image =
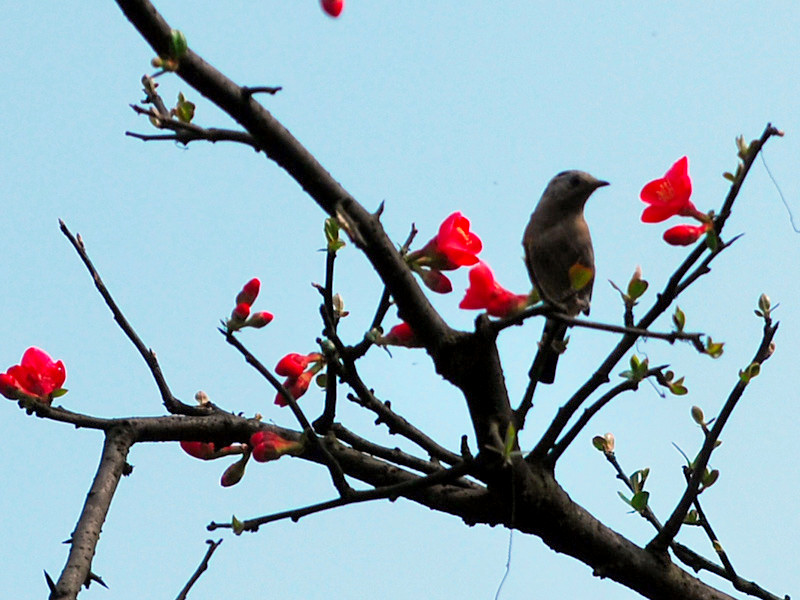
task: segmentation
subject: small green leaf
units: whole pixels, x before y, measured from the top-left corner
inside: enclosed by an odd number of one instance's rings
[[[619,497],[629,506],[632,506],[632,502],[621,492],[618,492]]]
[[[592,445],[599,451],[605,452],[605,439],[601,436],[594,436],[592,439]]]
[[[718,540],[713,540],[712,543],[714,550],[719,554],[723,553],[724,552],[724,548]]]
[[[516,440],[516,430],[513,424],[509,422],[506,433],[504,443],[503,453],[503,457],[504,461],[508,461],[513,453]]]
[[[638,512],[643,512],[647,508],[649,497],[649,492],[643,491],[635,493],[630,502],[631,506]]]
[[[720,357],[723,353],[724,342],[713,342],[712,338],[708,335],[706,343],[705,353],[709,355],[710,357],[715,359]]]
[[[742,159],[742,160],[746,160],[747,156],[749,152],[749,144],[745,142],[743,134],[736,137],[736,142],[738,153],[737,152],[738,157]]]
[[[645,292],[649,285],[647,281],[642,279],[642,271],[640,266],[637,267],[628,285],[627,294],[634,301],[641,297]]]
[[[327,376],[325,373],[321,373],[315,378],[315,382],[317,386],[321,388],[325,388],[327,385]]]
[[[758,316],[769,316],[771,311],[771,301],[769,297],[764,293],[759,296],[758,305],[759,309],[762,314]]]
[[[586,287],[592,280],[594,276],[594,270],[590,267],[585,266],[579,263],[574,263],[569,269],[568,274],[571,286],[573,290],[578,291]]]
[[[236,518],[233,514],[231,523],[234,534],[238,536],[241,535],[244,530],[244,523]]]
[[[700,524],[698,512],[694,509],[692,509],[685,515],[683,523],[689,525],[698,525]]]
[[[719,476],[719,470],[715,469],[710,471],[707,467],[702,478],[702,484],[704,488],[710,487],[718,480]]]
[[[52,398],[58,398],[64,396],[69,391],[65,388],[61,388],[54,390],[51,394]]]
[[[724,172],[723,175],[724,178],[732,182],[735,182],[736,178],[735,177],[732,173],[728,172]]]
[[[672,317],[673,322],[678,332],[683,332],[685,326],[686,318],[685,313],[679,308],[681,307],[676,307],[675,311]]]
[[[173,112],[180,121],[184,123],[190,123],[195,115],[195,104],[186,100],[183,94],[179,93],[177,104]]]
[[[178,60],[184,56],[188,49],[188,44],[185,36],[182,31],[173,28],[170,33],[170,57],[174,59]]]
[[[688,388],[683,384],[685,377],[682,377],[672,382],[667,383],[671,394],[680,396],[688,393]]]
[[[334,253],[345,246],[345,242],[340,237],[340,225],[337,219],[333,217],[330,217],[325,220],[324,229],[327,245],[327,252]]]
[[[705,421],[704,414],[701,408],[697,406],[692,406],[691,410],[691,414],[694,421],[699,425],[704,425]]]

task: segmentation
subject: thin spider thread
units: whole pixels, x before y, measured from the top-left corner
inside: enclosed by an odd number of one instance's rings
[[[764,151],[762,149],[759,155],[766,172],[773,184],[789,216],[791,226],[795,233],[800,233],[800,228],[796,225],[793,213],[777,181],[768,166],[764,157]]]

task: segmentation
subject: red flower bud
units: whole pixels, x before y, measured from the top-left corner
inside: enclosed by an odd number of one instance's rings
[[[298,442],[293,442],[284,438],[273,432],[267,431],[259,431],[251,436],[250,441],[253,459],[259,462],[265,462],[276,459],[289,452],[302,449],[302,444]]]
[[[228,467],[223,474],[220,482],[223,487],[229,487],[238,483],[244,477],[246,465],[249,457],[246,453],[242,458]]]
[[[215,457],[215,448],[214,443],[210,442],[188,441],[181,441],[180,444],[181,448],[188,454],[193,457],[204,460],[208,460]]]
[[[344,4],[344,0],[321,0],[321,5],[324,11],[330,16],[334,18],[339,17],[339,16],[343,10]]]
[[[237,321],[244,321],[249,316],[250,312],[250,305],[242,302],[238,304],[232,312],[231,319]]]
[[[316,362],[322,359],[321,353],[312,353],[307,355],[303,355],[296,353],[290,353],[283,357],[276,366],[275,371],[279,375],[291,378],[295,378],[299,377],[311,362]]]
[[[252,314],[245,324],[247,326],[255,328],[261,328],[267,325],[273,320],[274,316],[270,313],[266,311],[263,311]]]
[[[434,292],[439,293],[448,293],[452,291],[452,283],[441,271],[434,269],[420,269],[419,272],[425,285]]]
[[[238,305],[243,303],[248,305],[252,305],[258,296],[260,289],[260,280],[257,278],[253,278],[245,284],[243,288],[236,297],[236,304]]]
[[[686,224],[682,224],[671,228],[665,231],[662,238],[668,243],[672,245],[676,245],[685,246],[690,245],[697,241],[709,228],[711,224],[706,224],[695,226]]]

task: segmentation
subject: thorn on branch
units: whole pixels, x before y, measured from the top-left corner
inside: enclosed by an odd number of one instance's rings
[[[241,91],[244,98],[250,98],[253,94],[260,93],[264,93],[272,95],[276,95],[280,91],[283,89],[282,86],[256,86],[252,87],[248,86],[242,86]]]

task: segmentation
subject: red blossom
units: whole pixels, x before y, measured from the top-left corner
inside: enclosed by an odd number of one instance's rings
[[[694,243],[710,229],[710,224],[704,224],[696,226],[685,224],[681,224],[673,227],[665,231],[662,238],[668,243],[672,245],[686,246]]]
[[[344,0],[321,0],[321,5],[324,11],[330,16],[334,18],[339,17],[339,16],[343,10],[344,4]]]
[[[296,401],[307,392],[310,382],[315,373],[313,370],[302,372],[298,377],[288,377],[283,383],[284,386]],[[288,405],[288,403],[281,393],[278,391],[274,403],[279,406],[283,407]]]
[[[52,394],[60,390],[66,378],[66,372],[62,361],[54,362],[46,352],[32,346],[26,350],[19,365],[11,366],[6,373],[0,375],[0,394],[11,399],[16,399],[23,395],[36,398],[48,404],[52,401]]]
[[[243,303],[250,306],[255,302],[260,290],[260,281],[258,278],[254,278],[247,282],[239,293],[236,298],[236,304],[238,305]]]
[[[672,166],[662,178],[647,183],[640,193],[641,200],[650,205],[642,212],[641,221],[649,223],[661,222],[675,215],[697,217],[702,216],[690,200],[692,189],[691,180],[688,173],[688,158],[684,156],[676,162]]]
[[[482,243],[478,236],[470,231],[470,221],[459,212],[455,212],[445,219],[440,226],[438,234],[428,242],[424,248],[409,255],[409,260],[438,270],[454,270],[462,266],[469,266],[478,262],[477,254],[482,250]]]
[[[216,450],[213,442],[185,441],[181,441],[180,444],[181,448],[188,454],[193,457],[200,459],[207,460],[215,457]]]
[[[279,458],[284,454],[302,448],[302,444],[288,440],[273,432],[267,431],[259,431],[251,436],[250,441],[253,459],[259,462],[265,462]]]
[[[463,309],[485,309],[490,316],[505,317],[516,313],[523,309],[529,302],[529,296],[516,294],[504,288],[497,283],[491,270],[485,262],[481,262],[469,271],[469,277],[470,285],[459,307]]]
[[[416,335],[408,323],[403,322],[393,327],[385,336],[382,336],[377,342],[382,345],[391,345],[407,347],[422,347],[422,343],[418,339]]]

